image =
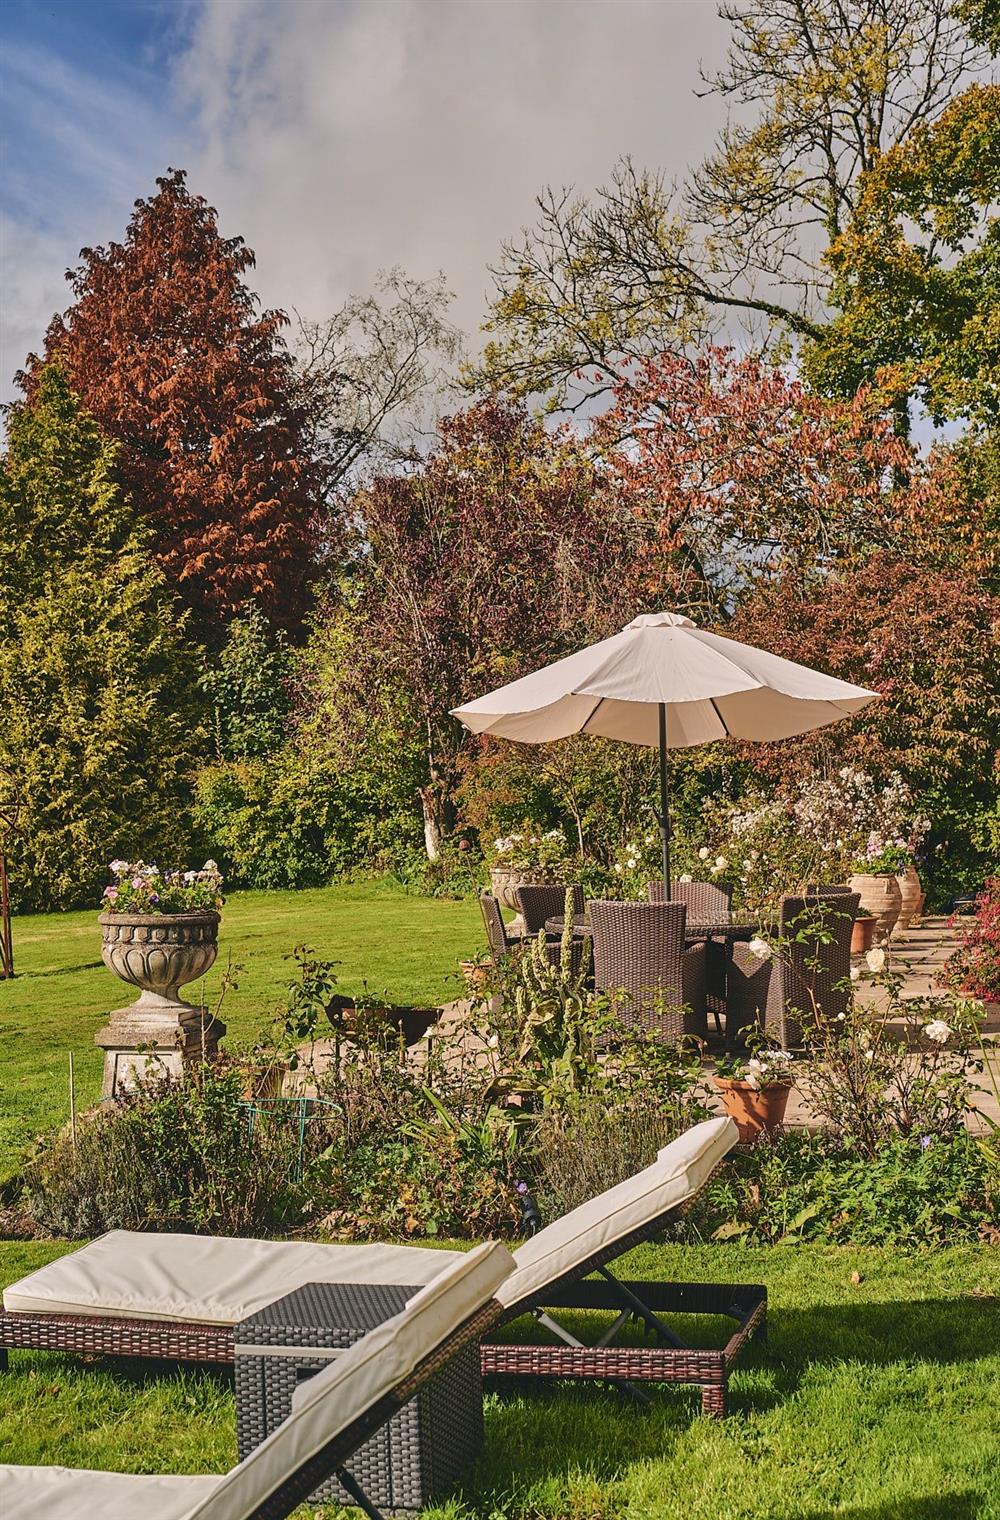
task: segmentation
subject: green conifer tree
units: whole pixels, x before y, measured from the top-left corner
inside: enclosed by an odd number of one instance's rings
[[[0,469],[0,763],[12,773],[21,794],[23,836],[14,843],[10,868],[16,906],[50,910],[98,901],[112,856],[177,863],[185,857],[188,777],[200,740],[194,694],[196,651],[185,640],[184,621],[150,552],[147,534],[114,480],[115,445],[105,439],[55,364],[45,367],[32,403],[11,413],[7,454]]]

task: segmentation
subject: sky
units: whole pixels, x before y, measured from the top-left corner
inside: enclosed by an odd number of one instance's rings
[[[4,0],[0,20],[0,400],[11,397],[15,370],[40,343],[50,316],[70,300],[64,276],[83,246],[121,239],[134,199],[153,193],[155,177],[169,166],[187,168],[190,186],[218,208],[223,235],[241,234],[258,255],[251,281],[266,303],[319,320],[349,295],[371,290],[379,271],[397,265],[421,279],[443,271],[456,298],[450,316],[476,342],[501,241],[533,221],[535,195],[547,184],[592,188],[606,180],[621,154],[677,178],[705,155],[723,119],[716,99],[697,99],[699,62],[711,70],[724,56],[727,34],[711,0]]]

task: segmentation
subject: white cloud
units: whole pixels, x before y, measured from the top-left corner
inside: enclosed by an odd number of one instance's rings
[[[678,177],[705,152],[722,117],[717,102],[694,99],[699,59],[719,61],[728,35],[710,0],[359,0],[205,0],[176,80],[202,140],[192,163],[192,183],[219,206],[225,229],[241,231],[258,254],[257,281],[267,302],[322,316],[348,292],[369,287],[378,268],[398,263],[422,278],[443,269],[457,295],[454,319],[473,333],[484,315],[491,262],[502,240],[533,219],[535,194],[545,183],[575,183],[582,191],[604,181],[620,154]]]

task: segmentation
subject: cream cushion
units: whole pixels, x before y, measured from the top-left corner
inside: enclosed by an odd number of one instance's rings
[[[497,1296],[506,1308],[533,1300],[548,1285],[583,1266],[592,1256],[650,1224],[666,1212],[694,1196],[738,1139],[738,1128],[731,1118],[717,1118],[696,1125],[660,1151],[655,1161],[648,1167],[558,1219],[520,1246],[514,1254],[517,1269],[504,1283]]]
[[[0,1515],[7,1520],[134,1520],[186,1520],[200,1499],[207,1497],[223,1481],[220,1477],[140,1476],[53,1467],[15,1467],[0,1465]]]
[[[451,1254],[434,1281],[411,1298],[402,1311],[362,1338],[297,1391],[292,1410],[284,1422],[235,1468],[221,1478],[164,1478],[76,1472],[66,1469],[0,1467],[0,1515],[9,1520],[69,1520],[92,1514],[104,1520],[225,1520],[246,1520],[279,1486],[345,1428],[407,1378],[425,1357],[445,1343],[462,1323],[494,1297],[501,1282],[513,1269],[513,1259],[503,1246],[489,1242],[464,1255]]]
[[[453,1254],[428,1248],[382,1245],[332,1245],[114,1231],[7,1287],[3,1299],[6,1310],[174,1320],[230,1326],[307,1282],[339,1282],[417,1285],[434,1281]],[[548,1284],[581,1267],[587,1259],[692,1197],[739,1137],[734,1121],[721,1117],[698,1124],[663,1149],[650,1166],[547,1226],[513,1253],[517,1268],[499,1294],[505,1307],[528,1301]]]
[[[306,1283],[333,1282],[422,1285],[437,1277],[452,1257],[434,1249],[390,1245],[334,1246],[301,1242],[278,1242],[236,1238],[112,1231],[73,1253],[57,1259],[7,1288],[2,1301],[10,1312],[42,1312],[187,1321],[225,1326],[233,1325]]]

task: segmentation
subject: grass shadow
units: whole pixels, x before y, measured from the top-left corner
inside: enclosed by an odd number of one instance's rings
[[[975,1520],[981,1512],[982,1494],[970,1491],[940,1496],[930,1496],[922,1498],[903,1498],[878,1504],[857,1506],[848,1508],[813,1510],[802,1513],[798,1520]]]

